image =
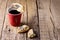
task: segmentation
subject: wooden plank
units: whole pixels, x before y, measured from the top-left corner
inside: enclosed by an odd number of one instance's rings
[[[53,23],[51,20],[51,7],[50,9],[51,5],[51,0],[42,0],[38,1],[40,0],[37,1],[38,5],[38,9],[39,17],[39,21],[40,33],[40,39],[43,40],[56,40],[54,37],[54,30],[53,32],[54,28],[55,24],[54,26]]]
[[[28,19],[28,24],[30,27],[31,28],[34,30],[37,35],[37,37],[32,39],[29,39],[27,36],[27,40],[40,40],[40,35],[39,26],[37,13],[37,9],[36,0],[27,0],[27,7]]]
[[[18,28],[16,27],[14,27],[10,26],[8,22],[9,22],[7,17],[7,13],[9,12],[6,11],[6,16],[4,26],[2,34],[2,39],[0,40],[26,40],[25,36],[26,38],[26,34],[18,34],[16,29]],[[22,4],[25,8],[25,10],[24,15],[22,19],[24,22],[25,24],[27,20],[26,19],[26,4],[25,0],[8,0],[7,7],[7,9],[6,10],[8,9],[11,4],[17,2]],[[23,39],[23,37],[24,37],[24,38]]]
[[[27,17],[26,6],[26,0],[19,0],[19,3],[23,5],[24,7],[24,13],[22,14],[22,18],[21,23],[23,24],[27,24]],[[26,40],[26,33],[22,34],[17,34],[17,36],[16,40]]]
[[[5,18],[4,26],[3,27],[2,38],[1,40],[15,40],[16,33],[14,31],[15,28],[12,30],[11,26],[9,26],[8,15],[7,17],[8,13],[8,10],[7,9],[9,8],[10,4],[16,1],[16,0],[15,1],[11,0],[8,0],[7,5]]]
[[[5,11],[7,0],[0,0],[0,40],[1,40],[2,32],[3,27],[4,23],[5,13]]]
[[[59,19],[60,21],[59,17],[60,19],[60,11],[59,13],[60,8],[58,7],[60,7],[59,2],[60,4],[60,0],[55,0],[57,1],[52,0],[51,11],[52,9],[52,15],[54,16],[55,22],[57,28],[60,28],[59,25],[60,27],[59,23],[60,25]]]
[[[52,5],[51,6],[52,16],[53,14],[54,19],[52,18],[55,24],[55,36],[56,40],[60,40],[60,30],[59,32],[60,28],[59,25],[60,27],[60,8],[58,7],[60,7],[59,3],[60,5],[60,0],[51,0]]]

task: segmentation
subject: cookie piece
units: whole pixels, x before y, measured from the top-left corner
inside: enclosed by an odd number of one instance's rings
[[[19,33],[23,33],[29,30],[29,26],[27,25],[23,25],[17,29],[18,34]]]
[[[30,29],[28,32],[28,38],[34,38],[36,35],[33,30],[34,29]]]

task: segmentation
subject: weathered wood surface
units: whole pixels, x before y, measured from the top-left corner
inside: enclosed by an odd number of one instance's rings
[[[40,40],[39,27],[39,25],[38,20],[39,20],[37,15],[37,11],[36,0],[27,0],[27,6],[28,18],[28,24],[33,30],[34,28],[34,30],[37,35],[37,37],[32,39],[27,38],[27,40]]]
[[[59,6],[60,8],[60,0],[0,0],[0,40],[60,40],[60,13],[59,15],[60,11],[59,13],[60,9]],[[21,23],[26,24],[30,26],[30,28],[34,29],[35,33],[36,31],[37,36],[38,37],[36,37],[32,39],[31,39],[27,37],[27,33],[20,34],[16,32],[18,31],[15,29],[18,29],[18,27],[13,27],[9,25],[8,17],[7,14],[8,16],[8,11],[7,10],[12,3],[14,3],[17,2],[23,5],[24,7],[24,13],[22,14],[22,18]]]
[[[54,0],[56,1],[52,0],[51,1],[52,6],[51,4],[51,10],[53,18],[52,18],[54,22],[55,26],[55,31],[54,29],[55,33],[55,36],[56,40],[60,40],[60,7],[59,3],[60,5],[60,0]]]
[[[51,18],[52,14],[51,16],[51,0],[39,0],[41,1],[37,1],[38,5],[38,9],[39,17],[39,21],[40,33],[40,39],[43,40],[55,40],[54,33],[54,31],[53,31],[55,27],[54,26],[52,22],[53,22]]]
[[[1,40],[2,36],[2,30],[4,25],[5,19],[5,15],[6,11],[5,13],[6,9],[7,0],[0,0],[0,40]]]

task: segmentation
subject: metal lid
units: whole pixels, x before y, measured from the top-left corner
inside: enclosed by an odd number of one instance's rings
[[[23,11],[23,6],[21,4],[17,3],[12,3],[12,4],[8,10],[8,11],[15,10],[22,13]]]

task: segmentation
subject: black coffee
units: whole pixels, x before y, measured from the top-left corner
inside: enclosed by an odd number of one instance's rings
[[[17,14],[21,13],[16,10],[12,10],[10,11],[9,12],[9,13],[13,14]]]

